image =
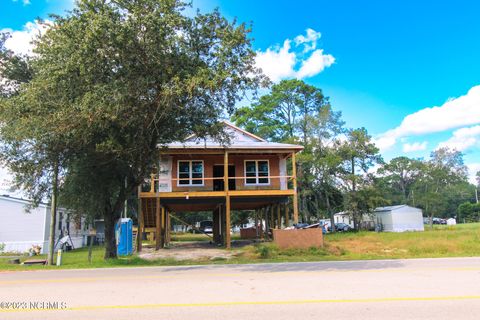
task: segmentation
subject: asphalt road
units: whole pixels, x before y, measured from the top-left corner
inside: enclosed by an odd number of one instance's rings
[[[263,319],[414,319],[480,319],[480,258],[363,261],[211,266],[123,268],[86,270],[14,272],[0,273],[0,319],[116,319],[240,319],[244,320]]]

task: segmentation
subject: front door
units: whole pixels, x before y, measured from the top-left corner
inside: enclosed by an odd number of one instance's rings
[[[213,177],[216,178],[220,178],[224,177],[224,166],[222,165],[214,165],[213,170]],[[213,190],[216,191],[223,191],[225,190],[224,185],[224,180],[222,179],[216,179],[214,180],[213,181]],[[234,177],[235,175],[235,166],[233,165],[229,165],[228,168],[228,173],[229,177]],[[229,179],[229,190],[235,190],[236,186],[235,179]]]

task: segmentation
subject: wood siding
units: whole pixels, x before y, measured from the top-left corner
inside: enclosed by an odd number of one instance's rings
[[[279,164],[281,155],[229,155],[229,165],[235,165],[235,177],[245,177],[245,160],[269,160],[269,176],[279,176],[280,174]],[[178,176],[178,160],[184,160],[188,161],[193,160],[204,160],[204,178],[213,178],[213,165],[223,165],[224,161],[224,157],[220,155],[172,155],[172,178],[176,179]],[[235,179],[236,190],[280,190],[280,178],[270,178],[270,185],[245,185],[245,179]],[[204,180],[204,186],[178,186],[178,181],[173,181],[172,186],[172,192],[203,191],[213,191],[213,180]]]

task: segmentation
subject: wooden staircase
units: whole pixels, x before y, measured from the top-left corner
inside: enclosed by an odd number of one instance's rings
[[[155,198],[142,198],[142,207],[144,223],[144,227],[147,228],[155,228],[156,226],[156,202],[157,202]]]

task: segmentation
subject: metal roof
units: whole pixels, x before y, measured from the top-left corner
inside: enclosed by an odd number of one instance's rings
[[[200,139],[193,135],[189,137],[183,142],[175,142],[165,145],[169,149],[242,149],[247,150],[251,149],[272,150],[294,150],[298,151],[303,150],[303,146],[283,143],[269,142],[234,125],[225,121],[226,132],[230,135],[230,144],[224,145],[213,139],[212,138]]]
[[[394,206],[388,206],[382,207],[378,207],[373,211],[378,212],[391,211],[399,209],[405,207],[411,207],[407,205],[396,205]],[[411,208],[417,209],[419,208],[412,207]]]

